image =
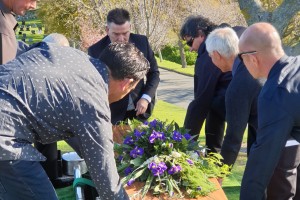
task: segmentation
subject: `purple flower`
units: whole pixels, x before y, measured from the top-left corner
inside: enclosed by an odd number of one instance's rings
[[[199,190],[201,190],[203,189],[199,186],[198,185],[197,190],[201,191]]]
[[[181,132],[179,132],[175,130],[174,132],[173,130],[173,134],[172,138],[173,140],[181,142],[179,141],[181,141],[183,136],[179,133]]]
[[[143,148],[135,147],[134,149],[130,151],[130,156],[133,158],[137,158],[135,157],[140,156],[144,154],[144,152]]]
[[[126,176],[133,172],[133,169],[131,167],[127,167],[124,171],[124,172]]]
[[[169,148],[173,148],[173,143],[169,143]]]
[[[188,159],[187,158],[187,162],[191,165],[195,164],[194,163],[192,160]]]
[[[144,125],[148,125],[150,123],[148,121],[144,121],[143,123]]]
[[[167,167],[165,163],[163,162],[159,162],[161,163],[157,164],[153,162],[151,162],[148,166],[148,167],[151,171],[154,176],[158,176],[163,174],[166,169],[167,171]]]
[[[140,132],[139,130],[135,129],[134,132],[134,134],[138,140],[144,133],[145,135],[145,132]]]
[[[123,156],[121,155],[118,156],[118,160],[120,163],[123,159]]]
[[[187,133],[185,134],[184,135],[185,139],[188,140],[191,138],[191,135]]]
[[[134,144],[134,140],[133,140],[132,136],[126,136],[123,143],[129,145],[130,145]]]
[[[182,169],[180,165],[174,165],[176,166],[172,166],[168,171],[169,174],[171,175],[179,172],[180,170],[181,172],[181,168]]]
[[[127,183],[128,186],[131,186],[135,180],[134,179],[130,179]]]
[[[154,143],[156,139],[164,141],[165,140],[165,136],[164,133],[153,130],[150,136],[149,137],[149,141],[150,143]]]
[[[151,128],[155,128],[157,124],[157,120],[155,118],[153,121],[149,122],[149,127]]]

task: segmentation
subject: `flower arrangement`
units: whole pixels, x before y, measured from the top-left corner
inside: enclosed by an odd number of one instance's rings
[[[144,187],[139,191],[143,198],[149,190],[155,195],[167,193],[170,197],[181,198],[187,195],[190,197],[205,196],[209,193],[215,190],[215,185],[208,180],[208,178],[217,177],[221,178],[229,174],[229,167],[221,163],[219,154],[211,154],[205,157],[205,148],[200,146],[198,142],[194,140],[195,136],[190,135],[187,130],[181,128],[174,122],[169,123],[160,121],[155,119],[154,121],[142,123],[137,121],[129,121],[130,128],[127,132],[122,144],[115,144],[116,160],[119,174],[123,177],[121,181],[125,185],[130,186],[135,181],[145,182]]]

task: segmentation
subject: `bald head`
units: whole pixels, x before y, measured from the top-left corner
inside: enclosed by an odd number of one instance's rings
[[[282,46],[280,37],[277,31],[271,24],[263,22],[259,22],[261,23],[256,23],[248,27],[244,33],[242,35],[239,42],[239,47],[241,52],[246,51],[254,51],[263,52],[265,56],[266,55],[268,54],[279,55],[283,55],[284,53]]]
[[[255,78],[267,78],[269,73],[271,69],[278,60],[285,55],[284,50],[283,50],[280,37],[277,31],[271,24],[263,22],[259,22],[261,23],[256,23],[248,27],[241,37],[239,43],[239,48],[240,54],[239,52],[240,57],[243,61],[251,75]]]

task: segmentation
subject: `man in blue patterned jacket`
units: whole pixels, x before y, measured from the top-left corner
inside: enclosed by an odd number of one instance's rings
[[[114,199],[119,200],[129,199],[121,184],[114,159],[112,129],[110,114],[109,103],[117,101],[131,91],[144,76],[149,68],[149,64],[140,51],[133,44],[111,44],[105,49],[101,58],[103,63],[76,49],[43,42],[33,47],[10,62],[0,66],[0,191],[0,199],[11,200],[56,200],[57,196],[44,170],[39,162],[46,158],[32,146],[33,141],[45,144],[74,137],[78,139],[81,154],[85,161],[100,198],[110,200]]]

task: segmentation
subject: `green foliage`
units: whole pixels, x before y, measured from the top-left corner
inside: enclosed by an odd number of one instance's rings
[[[174,62],[178,64],[181,64],[181,60],[179,48],[180,47],[176,46],[166,45],[161,51],[162,54],[164,59]],[[189,51],[189,47],[185,45],[184,49],[187,63],[189,65],[194,65],[197,57],[197,53]]]
[[[205,148],[200,146],[198,142],[196,141],[188,134],[186,129],[180,128],[173,120],[171,123],[154,119],[153,121],[141,123],[129,130],[122,144],[114,146],[117,152],[116,161],[120,175],[124,177],[121,181],[122,184],[130,186],[136,180],[146,182],[145,187],[142,189],[144,196],[149,189],[154,194],[161,194],[168,193],[172,198],[175,195],[181,197],[183,196],[180,190],[183,189],[189,197],[205,196],[216,189],[214,184],[207,179],[213,177],[222,177],[228,175],[230,168],[226,165],[221,165],[221,157],[218,153],[204,158]],[[137,123],[129,122],[130,126]],[[129,167],[124,169],[124,165]],[[176,194],[173,193],[175,188]],[[148,176],[153,176],[152,178]]]

